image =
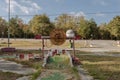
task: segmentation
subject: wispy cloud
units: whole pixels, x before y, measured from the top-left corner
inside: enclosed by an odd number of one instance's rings
[[[93,0],[93,4],[96,5],[107,6],[109,4],[104,0]]]
[[[57,2],[64,1],[66,0],[55,0]]]
[[[61,0],[55,0],[57,2]]]
[[[96,13],[95,15],[98,17],[104,17],[106,15],[102,13]]]
[[[11,0],[10,3],[10,7],[11,13],[15,13],[19,10],[23,13],[28,14],[34,12],[39,12],[37,11],[42,9],[41,8],[37,3],[33,2],[30,0],[18,0],[20,1],[16,0]],[[9,0],[5,0],[6,4],[8,5],[9,4]],[[8,11],[8,7],[7,6],[6,11]]]
[[[70,12],[69,14],[76,17],[83,16],[85,17],[86,16],[84,12],[82,11],[78,12]]]

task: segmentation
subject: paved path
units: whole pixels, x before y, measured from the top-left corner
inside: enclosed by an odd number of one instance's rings
[[[25,76],[17,79],[15,80],[31,80],[29,78],[31,77],[29,76]]]
[[[17,64],[17,63],[9,61],[6,61],[2,59],[1,61],[0,59],[0,70],[4,72],[11,72],[19,74],[24,74],[24,75],[33,73],[34,71],[35,73],[35,70],[31,68],[23,68],[21,64]]]
[[[118,54],[112,54],[101,52],[92,52],[94,53],[82,54],[78,54],[81,55],[90,55],[103,56],[109,56],[116,57],[120,57],[120,54],[116,53]]]
[[[78,48],[75,49],[83,51],[96,52],[120,52],[120,46],[118,46],[117,41],[111,40],[87,40],[87,44],[90,45],[92,45],[92,47],[88,47]],[[83,40],[81,41],[76,41],[76,43],[80,43],[80,42],[84,43],[86,41]]]

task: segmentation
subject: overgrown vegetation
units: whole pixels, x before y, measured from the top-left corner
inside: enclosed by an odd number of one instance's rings
[[[119,80],[120,78],[120,62],[119,64],[120,60],[120,57],[104,56],[89,55],[81,55],[77,54],[77,55],[80,59],[81,60],[83,65],[81,66],[88,71],[90,75],[91,75],[95,78],[93,79],[104,80]]]
[[[50,57],[48,58],[48,62],[46,66],[46,68],[51,69],[65,69],[71,67],[70,64],[69,57],[65,55],[61,55],[63,54],[59,55],[56,55],[52,57]]]
[[[51,75],[48,77],[43,79],[43,80],[59,80],[60,79],[60,80],[66,80],[67,77],[68,77],[68,80],[70,79],[70,80],[82,80],[80,78],[77,67],[72,67],[70,65],[69,59],[68,59],[65,57],[59,59],[59,58],[56,58],[56,57],[59,57],[59,56],[55,56],[55,57],[49,58],[48,64],[46,65],[46,69],[53,70],[54,71],[54,70],[57,70],[60,71],[62,74],[67,75],[65,76],[65,79],[57,78],[57,76],[56,77],[55,76],[54,77],[51,77]],[[70,76],[69,78],[68,76]],[[55,77],[55,79],[53,79]],[[65,58],[63,59],[63,58]],[[56,58],[56,59],[55,58]],[[55,60],[55,61],[54,60]]]
[[[36,72],[32,74],[31,80],[36,80],[40,75],[42,71],[42,69],[43,68],[39,67]]]
[[[16,80],[18,78],[24,76],[22,75],[9,72],[4,72],[0,71],[0,80]]]

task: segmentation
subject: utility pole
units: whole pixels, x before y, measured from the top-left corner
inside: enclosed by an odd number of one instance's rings
[[[8,49],[10,46],[10,29],[9,31],[10,25],[10,0],[9,0],[8,9],[8,23],[9,21],[8,26]]]

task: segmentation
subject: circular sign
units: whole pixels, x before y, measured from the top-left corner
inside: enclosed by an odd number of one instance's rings
[[[55,29],[50,33],[50,37],[52,44],[57,45],[61,45],[65,42],[66,38],[66,35],[64,31],[60,29]]]
[[[71,29],[66,31],[66,36],[69,38],[74,38],[75,34],[73,30]]]

